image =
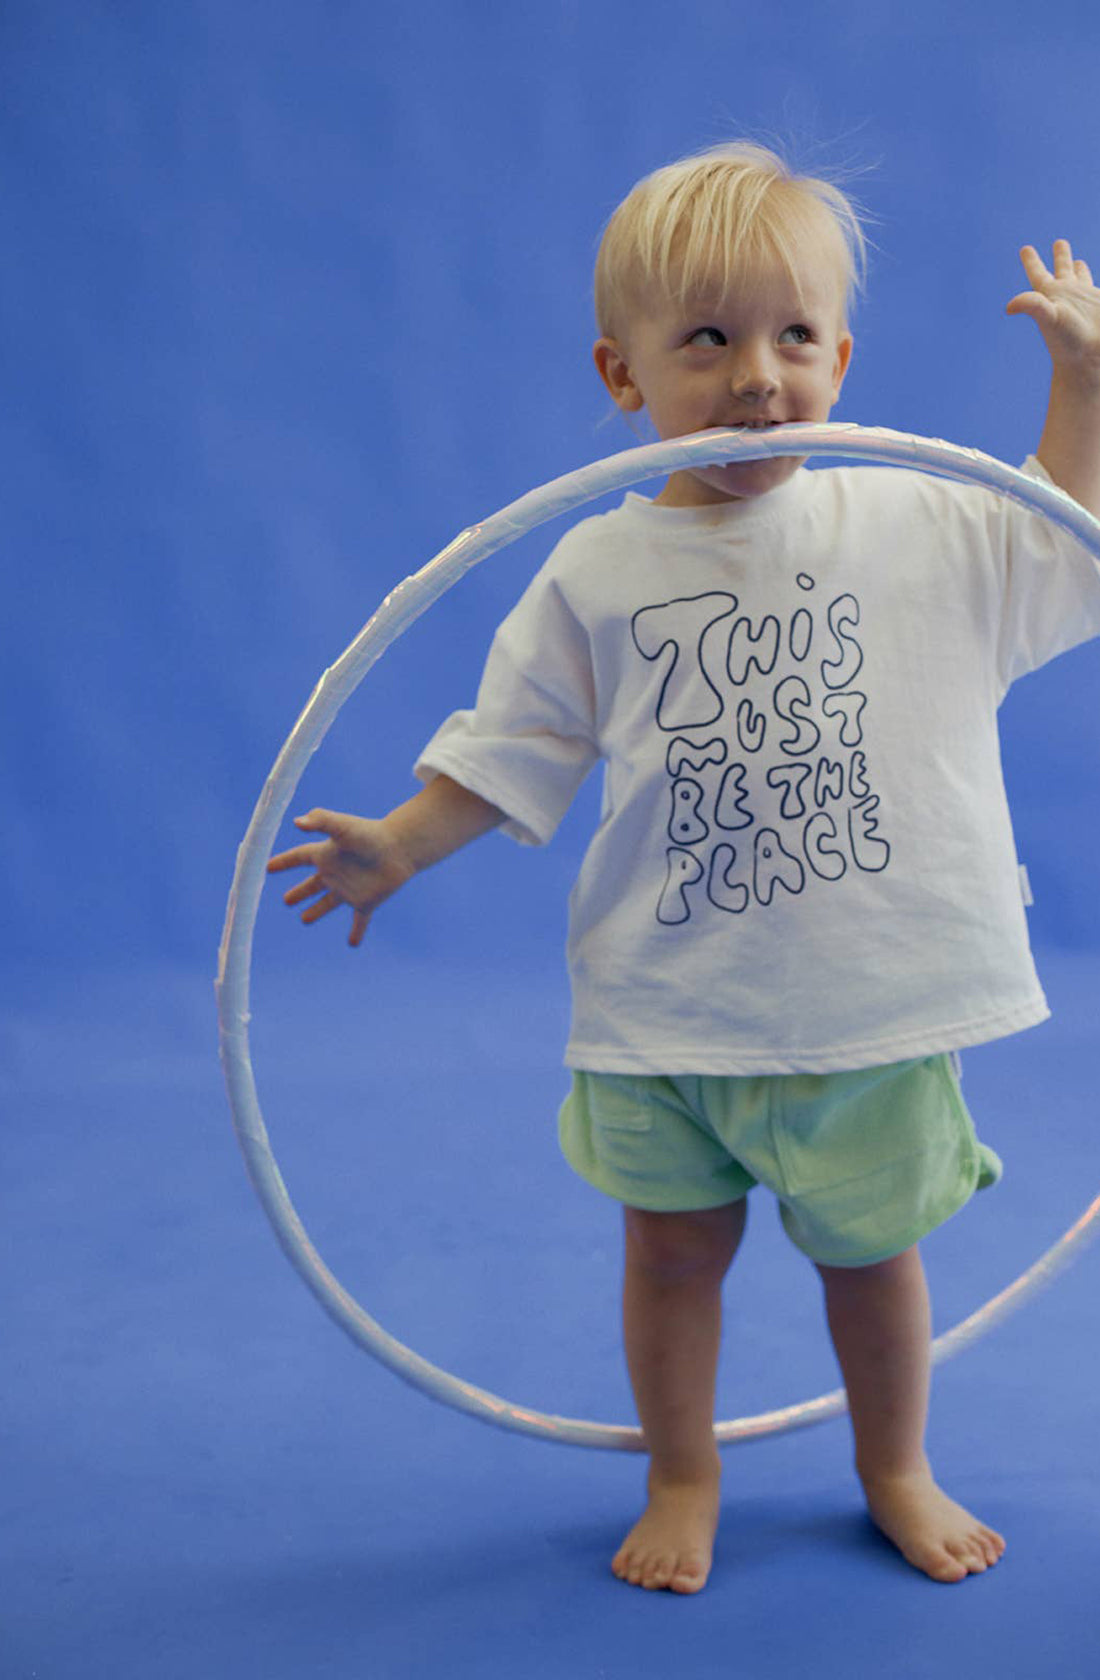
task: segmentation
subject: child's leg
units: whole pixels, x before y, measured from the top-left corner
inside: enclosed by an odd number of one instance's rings
[[[939,1581],[954,1583],[997,1562],[1006,1547],[1002,1538],[948,1498],[936,1485],[924,1449],[931,1371],[931,1308],[919,1249],[914,1247],[891,1260],[864,1268],[817,1267],[823,1281],[830,1330],[846,1386],[854,1435],[856,1464],[873,1520],[915,1566]]]
[[[718,1509],[720,1461],[714,1438],[715,1383],[721,1331],[721,1285],[745,1229],[745,1200],[715,1209],[692,1213],[658,1214],[625,1208],[624,1340],[632,1385],[650,1459],[648,1508],[612,1562],[615,1574],[633,1584],[688,1593],[700,1591],[709,1573]]]

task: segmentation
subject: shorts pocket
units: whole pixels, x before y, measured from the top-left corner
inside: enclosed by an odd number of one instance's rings
[[[574,1074],[574,1100],[582,1105],[596,1131],[626,1132],[643,1135],[653,1130],[654,1116],[653,1098],[646,1086],[661,1082],[650,1078],[637,1079],[627,1075],[578,1073]]]

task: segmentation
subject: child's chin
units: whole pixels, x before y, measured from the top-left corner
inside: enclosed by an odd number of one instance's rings
[[[804,458],[788,457],[773,457],[751,462],[737,463],[708,470],[707,481],[711,486],[727,495],[747,498],[765,494],[785,483],[794,475]]]

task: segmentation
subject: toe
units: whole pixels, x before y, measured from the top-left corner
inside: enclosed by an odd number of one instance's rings
[[[643,1576],[642,1584],[649,1590],[662,1590],[668,1587],[675,1569],[675,1559],[664,1554],[656,1554],[649,1562]]]
[[[963,1580],[968,1572],[966,1563],[953,1553],[950,1547],[935,1547],[920,1565],[931,1578],[946,1583],[953,1583]]]
[[[701,1559],[689,1558],[678,1566],[669,1583],[673,1591],[683,1594],[691,1594],[699,1592],[705,1586],[707,1578],[707,1567]]]
[[[640,1568],[639,1559],[636,1553],[624,1547],[616,1556],[612,1565],[614,1573],[623,1581],[632,1584],[638,1584]]]

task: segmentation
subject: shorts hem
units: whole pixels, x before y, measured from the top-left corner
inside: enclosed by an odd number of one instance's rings
[[[866,1269],[898,1257],[916,1246],[954,1214],[949,1215],[908,1240],[867,1256],[855,1259],[847,1258],[835,1258],[825,1259],[811,1253],[788,1232],[786,1233],[792,1245],[814,1265],[840,1270]],[[959,1212],[967,1203],[963,1202],[954,1212]]]
[[[868,1256],[855,1259],[847,1258],[825,1258],[811,1253],[809,1249],[799,1242],[782,1219],[783,1204],[780,1203],[781,1220],[785,1234],[794,1247],[814,1264],[837,1269],[859,1269],[881,1264],[902,1254],[917,1246],[959,1213],[969,1204],[982,1186],[979,1177],[963,1197],[944,1212],[930,1219],[919,1221],[910,1231],[906,1240],[895,1239],[885,1247],[876,1250]]]
[[[684,1213],[705,1211],[745,1200],[749,1193],[749,1187],[734,1193],[729,1191],[714,1195],[701,1195],[697,1198],[685,1194],[666,1199],[648,1195],[641,1191],[636,1193],[622,1185],[615,1187],[594,1173],[587,1171],[562,1145],[562,1154],[570,1168],[581,1180],[600,1193],[624,1206],[645,1212],[662,1213]]]

